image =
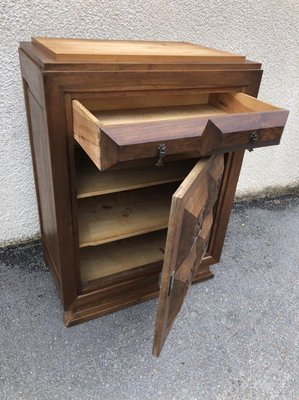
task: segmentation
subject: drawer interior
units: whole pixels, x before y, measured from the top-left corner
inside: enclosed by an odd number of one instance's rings
[[[215,104],[202,104],[173,106],[169,106],[123,110],[114,110],[96,111],[92,113],[99,121],[101,125],[116,125],[123,124],[142,123],[155,121],[174,120],[211,115],[224,114],[226,113],[215,101]]]
[[[218,152],[225,152],[249,148],[266,146],[278,144],[288,115],[287,111],[242,93],[211,93],[207,94],[167,97],[157,95],[147,98],[135,96],[126,96],[110,99],[106,101],[93,99],[95,103],[73,100],[73,107],[74,137],[100,170],[105,170],[117,165],[133,160],[148,159],[151,165],[158,156],[159,145],[166,144],[165,161],[170,161],[171,157],[180,155],[184,158],[195,157],[203,157]]]
[[[168,105],[165,104],[160,106],[142,107],[127,109],[122,108],[110,110],[95,110],[91,112],[97,119],[101,125],[118,125],[168,120],[167,121],[182,119],[217,115],[243,113],[254,112],[271,111],[278,110],[279,108],[266,103],[241,93],[212,93],[198,98],[198,103],[194,104]]]

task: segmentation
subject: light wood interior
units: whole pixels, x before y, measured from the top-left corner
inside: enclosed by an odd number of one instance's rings
[[[172,196],[178,185],[178,183],[163,185],[128,191],[81,199],[78,203],[79,235],[79,239],[80,247],[92,246],[146,233],[159,230],[167,227]]]
[[[220,93],[216,94],[214,93],[209,95],[209,103],[227,113],[232,114],[244,113],[253,112],[265,112],[270,111],[281,110],[280,108],[255,98],[244,93]]]
[[[138,269],[140,274],[144,274],[163,263],[164,252],[171,201],[173,194],[181,182],[189,173],[196,163],[197,159],[184,160],[168,163],[162,168],[158,168],[154,165],[100,172],[82,149],[76,149],[76,164],[80,254],[80,269],[82,290],[109,284],[110,276],[115,276],[119,279],[125,280],[129,279],[131,270]]]
[[[77,157],[76,167],[77,171],[77,198],[79,199],[106,194],[157,185],[183,180],[195,164],[197,160],[184,160],[165,164],[163,168],[158,168],[154,165],[118,170],[109,170],[101,172],[89,158],[87,155],[80,153]]]
[[[196,105],[186,105],[176,106],[158,107],[138,109],[123,110],[93,111],[93,115],[98,119],[101,125],[111,125],[135,123],[139,123],[152,121],[173,120],[211,115],[223,114],[227,113],[225,111],[215,105],[205,104],[198,104]]]
[[[89,111],[112,110],[141,109],[144,108],[163,107],[174,106],[208,104],[210,93],[202,93],[195,89],[191,89],[189,90],[172,90],[146,91],[112,92],[98,93],[94,96],[85,98],[80,96],[79,100]]]
[[[254,98],[243,93],[212,93],[199,96],[196,104],[196,96],[190,96],[190,98],[182,98],[183,104],[179,105],[174,105],[168,104],[162,105],[154,98],[147,100],[143,100],[146,107],[142,108],[142,99],[133,98],[132,104],[128,96],[126,106],[119,98],[116,102],[113,108],[112,104],[107,105],[107,109],[103,109],[104,105],[99,101],[99,110],[89,110],[98,121],[100,125],[112,125],[138,123],[167,120],[175,120],[198,117],[203,117],[211,115],[232,114],[281,110],[279,108]],[[115,109],[117,103],[119,108]],[[178,98],[173,101],[177,102]]]
[[[163,260],[166,238],[166,231],[163,230],[122,240],[93,247],[84,248],[80,250],[81,272],[81,282],[85,283],[115,274],[151,264]]]

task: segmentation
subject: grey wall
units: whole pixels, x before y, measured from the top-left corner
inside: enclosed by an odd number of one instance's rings
[[[299,80],[298,76],[299,44],[298,28],[299,24],[299,1],[289,0],[284,2],[271,0],[251,1],[235,1],[219,0],[200,2],[195,0],[167,1],[149,0],[104,1],[78,0],[74,1],[54,0],[21,0],[14,2],[1,0],[0,4],[1,8],[0,32],[1,36],[0,47],[0,85],[1,89],[0,106],[0,135],[1,139],[0,154],[0,244],[22,240],[38,235],[38,221],[29,147],[17,50],[19,41],[30,40],[31,36],[76,37],[118,39],[139,39],[188,41],[243,54],[249,58],[263,63],[264,74],[259,97],[266,101],[275,103],[291,111],[281,146],[258,150],[246,155],[245,162],[238,188],[239,195],[256,193],[269,187],[296,186],[299,182],[299,166],[298,157],[299,139],[295,128],[299,123]]]

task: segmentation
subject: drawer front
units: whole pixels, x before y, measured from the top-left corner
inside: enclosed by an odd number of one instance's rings
[[[73,101],[74,135],[76,139],[100,170],[105,170],[119,163],[144,159],[159,166],[176,155],[186,158],[197,156],[206,156],[211,154],[279,144],[288,115],[287,111],[263,102],[242,93],[211,94],[207,98],[206,103],[152,108],[90,112],[78,100]]]

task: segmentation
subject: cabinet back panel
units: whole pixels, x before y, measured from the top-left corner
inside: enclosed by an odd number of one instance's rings
[[[152,264],[163,260],[166,236],[165,230],[155,232],[109,243],[98,246],[84,248],[80,250],[81,274],[81,280],[82,284],[105,277]]]

